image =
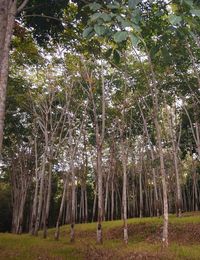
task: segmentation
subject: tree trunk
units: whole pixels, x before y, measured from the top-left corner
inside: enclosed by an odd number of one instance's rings
[[[74,229],[75,225],[75,218],[76,202],[76,193],[75,178],[74,165],[73,160],[74,160],[72,157],[71,168],[71,173],[72,177],[71,175],[72,185],[72,197],[71,204],[72,202],[71,206],[72,204],[71,213],[71,224],[70,241],[73,242],[74,242],[75,238],[75,233]]]
[[[87,187],[85,183],[85,194],[84,198],[85,204],[85,217],[84,222],[87,223],[88,221],[88,206],[87,191]]]
[[[44,189],[45,170],[46,164],[46,155],[44,152],[43,156],[42,165],[41,174],[40,172],[41,176],[40,182],[39,197],[38,206],[36,222],[35,226],[34,235],[38,236],[38,232],[40,225],[41,217],[43,201]]]
[[[126,155],[124,154],[125,155],[121,155],[124,157],[123,160],[123,199],[122,197],[123,205],[123,213],[124,229],[124,241],[127,245],[128,241],[128,235],[127,218],[127,180],[126,163]],[[125,151],[123,152],[125,153]]]
[[[103,243],[102,234],[102,229],[103,211],[103,186],[102,169],[102,156],[101,145],[97,144],[97,163],[98,181],[98,216],[97,233],[97,243]]]
[[[44,221],[43,232],[43,238],[46,238],[47,236],[47,232],[49,216],[50,203],[51,195],[51,191],[52,169],[52,158],[50,158],[49,163],[48,181],[47,194],[46,204],[45,211]]]
[[[163,246],[166,247],[168,246],[168,203],[167,190],[166,175],[164,161],[164,157],[162,144],[161,131],[158,119],[159,112],[158,95],[157,83],[154,72],[153,67],[150,56],[148,54],[149,63],[151,70],[152,76],[152,82],[149,82],[149,86],[151,94],[153,105],[153,118],[156,130],[156,140],[158,145],[158,149],[160,162],[160,167],[162,183],[163,195],[163,231],[162,238]]]
[[[140,166],[139,173],[139,193],[140,197],[139,195],[140,203],[140,218],[144,217],[143,216],[143,198],[142,183],[142,166]]]
[[[35,180],[36,178],[35,189],[33,203],[32,213],[31,217],[30,232],[31,235],[34,235],[35,226],[36,222],[37,214],[36,216],[37,212],[38,196],[39,181],[38,170],[38,162],[37,145],[37,141],[35,136]]]
[[[64,183],[64,187],[62,197],[61,203],[59,211],[59,213],[56,224],[56,230],[54,236],[55,240],[59,240],[60,230],[61,219],[62,217],[64,206],[65,201],[66,197],[67,183],[67,177],[66,175]]]
[[[108,202],[109,188],[109,171],[108,173],[106,183],[106,189],[105,198],[105,202],[104,211],[105,209],[104,216],[104,220],[106,220],[106,217],[108,221]]]
[[[94,196],[93,205],[92,218],[92,222],[94,222],[95,218],[96,209],[97,195],[97,184],[95,185]]]
[[[113,221],[114,217],[114,175],[112,172],[111,185],[111,221]]]
[[[144,130],[145,133],[147,138],[148,144],[150,147],[150,152],[152,163],[152,172],[154,188],[155,204],[156,214],[159,218],[160,213],[159,210],[159,206],[158,193],[157,188],[156,175],[154,163],[155,162],[155,158],[153,148],[151,142],[150,135],[149,137],[149,132],[147,126],[147,122],[141,107],[139,103],[138,104],[141,114],[143,120]]]
[[[9,57],[10,45],[13,32],[14,23],[17,10],[16,11],[17,5],[17,1],[15,0],[0,0],[0,157],[2,153],[3,135],[5,113],[6,93],[8,76],[9,64]]]
[[[182,207],[181,190],[179,174],[178,164],[177,147],[176,141],[176,137],[174,133],[173,128],[172,116],[170,116],[169,111],[167,107],[167,105],[165,105],[167,111],[167,115],[169,128],[170,136],[172,143],[173,158],[174,164],[175,173],[176,181],[176,206],[177,216],[180,217],[181,217]]]

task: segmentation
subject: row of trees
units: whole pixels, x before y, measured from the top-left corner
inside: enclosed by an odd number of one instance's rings
[[[66,28],[59,36],[59,43],[54,44],[53,37],[44,49],[34,41],[34,31],[29,30],[19,21],[12,43],[4,143],[4,164],[1,176],[1,193],[3,198],[11,187],[12,199],[12,232],[19,233],[26,230],[36,236],[41,227],[46,238],[48,226],[56,226],[55,239],[59,239],[60,224],[71,223],[71,242],[75,239],[75,222],[97,221],[97,242],[102,243],[102,221],[123,218],[124,240],[128,244],[127,217],[159,216],[163,214],[164,218],[163,233],[163,244],[168,245],[168,212],[176,213],[180,218],[182,211],[199,210],[200,204],[199,177],[200,140],[199,103],[199,33],[198,29],[199,15],[198,5],[192,1],[174,1],[169,3],[161,1],[99,1],[88,5],[80,12],[79,5],[70,3],[63,15],[62,25]],[[91,14],[87,19],[87,26],[81,16]],[[10,180],[11,186],[7,184]]]

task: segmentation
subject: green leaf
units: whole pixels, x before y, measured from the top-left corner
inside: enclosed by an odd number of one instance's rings
[[[132,24],[133,29],[137,32],[141,32],[141,30],[140,26],[136,25],[137,24]]]
[[[132,33],[130,33],[130,39],[133,46],[137,47],[138,44],[140,40],[139,37],[138,37]]]
[[[194,5],[193,0],[184,0],[184,4],[185,3],[191,7],[195,6]]]
[[[109,49],[105,52],[105,57],[108,58],[110,57],[113,51],[113,49],[111,48]]]
[[[112,19],[110,15],[106,13],[102,13],[101,18],[106,22],[112,21],[110,20]]]
[[[101,7],[101,5],[97,3],[92,3],[90,4],[89,5],[89,6],[92,11],[96,11],[100,9]]]
[[[88,27],[85,29],[84,29],[83,33],[83,37],[86,38],[90,36],[90,35],[93,31],[93,27],[90,26]]]
[[[168,49],[165,47],[164,46],[161,50],[163,58],[164,58],[165,62],[165,64],[168,64],[169,65],[171,61],[171,57],[170,57]]]
[[[105,26],[100,25],[96,24],[94,27],[95,32],[100,36],[104,34],[106,30]]]
[[[94,14],[90,17],[91,22],[92,21],[95,21],[102,16],[102,13],[96,13]]]
[[[160,49],[159,45],[155,45],[151,48],[150,52],[150,56],[152,59],[156,57]]]
[[[137,4],[141,2],[141,0],[129,0],[128,3],[128,5],[130,9],[134,9],[135,8]]]
[[[200,10],[198,9],[194,9],[190,11],[190,13],[198,17],[200,17]]]
[[[183,19],[179,16],[175,15],[170,15],[169,17],[169,21],[172,25],[176,25],[180,24],[180,23],[182,20]]]
[[[126,40],[128,36],[128,33],[125,31],[119,31],[121,32],[116,32],[114,35],[114,41],[118,43],[122,42]]]
[[[114,50],[113,55],[114,62],[117,64],[120,62],[120,52],[118,50]]]
[[[138,24],[140,21],[142,16],[141,15],[141,11],[139,9],[135,9],[131,14],[131,21],[136,24]]]
[[[131,27],[132,25],[132,23],[126,19],[126,20],[122,17],[119,15],[117,15],[116,18],[118,22],[122,25],[123,29],[125,29],[127,27]]]
[[[108,3],[107,8],[112,9],[118,9],[120,6],[119,5],[109,4]]]

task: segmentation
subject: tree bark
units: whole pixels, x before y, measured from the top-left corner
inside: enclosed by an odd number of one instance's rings
[[[61,219],[62,217],[64,206],[65,201],[66,197],[67,185],[67,176],[65,176],[64,185],[64,187],[62,197],[61,203],[59,211],[59,213],[56,224],[56,230],[54,236],[55,240],[59,240],[60,230]]]
[[[2,154],[3,134],[4,124],[5,112],[6,94],[8,77],[9,63],[9,59],[10,45],[13,32],[14,25],[16,13],[17,11],[17,1],[15,0],[14,1],[10,0],[0,0],[0,157]]]
[[[47,196],[45,210],[44,220],[43,233],[43,238],[46,238],[47,236],[47,232],[49,216],[50,203],[51,195],[51,186],[52,182],[51,184],[52,176],[52,158],[49,159],[49,164],[48,179]]]
[[[153,118],[156,130],[156,136],[158,147],[159,156],[160,162],[160,168],[162,181],[163,197],[163,231],[162,238],[163,246],[166,247],[168,246],[168,201],[167,190],[166,175],[164,161],[164,157],[162,144],[161,131],[158,119],[159,111],[158,97],[158,93],[157,84],[154,72],[153,67],[150,56],[148,54],[149,64],[151,69],[152,77],[152,82],[149,82],[149,86],[151,94],[153,105]]]

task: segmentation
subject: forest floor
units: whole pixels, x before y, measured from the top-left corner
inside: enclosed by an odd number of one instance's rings
[[[5,233],[0,233],[0,259],[3,260],[11,259],[26,260],[36,259],[45,260],[49,259],[62,260],[62,259],[73,260],[85,259],[90,260],[121,260],[144,259],[169,259],[173,260],[178,259],[200,259],[200,212],[184,213],[180,219],[170,215],[169,234],[169,248],[163,249],[161,245],[162,223],[162,218],[155,218],[129,219],[128,223],[129,241],[128,245],[124,245],[123,240],[123,236],[122,221],[103,222],[103,245],[97,245],[95,241],[96,235],[96,223],[82,224],[75,225],[76,235],[76,241],[72,244],[69,240],[69,235],[70,229],[68,225],[61,228],[61,234],[59,242],[54,240],[54,229],[49,230],[47,239],[43,239],[41,234],[37,237],[33,237],[27,234],[20,235],[16,235]]]

